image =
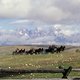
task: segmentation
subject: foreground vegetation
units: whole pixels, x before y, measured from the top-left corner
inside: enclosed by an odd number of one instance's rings
[[[2,52],[0,52],[0,68],[13,69],[46,69],[44,68],[49,69],[58,68],[60,66],[64,66],[62,67],[69,68],[67,67],[72,66],[74,68],[80,68],[80,52],[76,52],[76,48],[68,50],[65,51],[57,54],[56,53],[52,54],[48,54],[32,55],[12,55],[12,51],[17,47],[13,46],[12,47],[10,46],[8,47],[2,47],[0,48]],[[14,75],[10,75],[6,77],[2,77],[5,78],[11,78],[9,79],[14,78],[21,78],[19,79],[23,78],[21,79],[26,78],[49,78],[58,77],[62,77],[62,74],[55,74],[47,73],[49,74],[42,73],[44,74],[40,73],[42,74],[36,73],[38,74],[34,74],[30,73],[32,74],[22,74]],[[73,77],[73,76],[76,77],[74,76],[79,77],[80,75],[80,73],[72,72],[70,72],[72,73],[68,76]],[[24,48],[29,49],[30,47],[30,46],[28,47],[24,46]],[[23,46],[19,47],[22,48],[22,47]]]

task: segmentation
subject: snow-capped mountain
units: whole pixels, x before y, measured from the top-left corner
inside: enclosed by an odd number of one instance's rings
[[[79,42],[80,43],[79,35],[80,33],[76,34],[72,34],[68,35],[70,34],[67,35],[65,31],[63,33],[63,29],[54,27],[55,26],[51,26],[47,27],[49,26],[45,27],[47,26],[40,27],[34,26],[34,28],[27,28],[27,27],[14,30],[15,31],[11,31],[5,32],[7,31],[3,31],[1,32],[0,30],[0,45],[21,45],[25,44],[23,45],[32,44],[71,44]],[[78,36],[75,41],[75,38],[77,34]]]
[[[18,31],[18,36],[19,34],[22,38],[24,36],[26,40],[26,43],[24,44],[54,44],[59,43],[57,44],[62,43],[63,43],[63,44],[71,41],[67,40],[68,36],[64,35],[66,34],[61,33],[61,29],[57,29],[51,26],[52,27],[36,27],[33,29],[22,29]]]
[[[51,36],[55,36],[54,31],[54,29],[48,28],[47,29],[43,27],[43,28],[36,27],[36,28],[28,30],[28,29],[23,30],[25,29],[23,29],[19,30],[19,34],[23,36],[24,35],[26,34],[28,37],[33,38],[41,37],[48,36],[48,35]]]

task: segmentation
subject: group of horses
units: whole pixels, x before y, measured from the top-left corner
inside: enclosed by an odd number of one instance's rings
[[[65,46],[61,46],[63,45],[59,46],[52,45],[50,46],[46,49],[42,48],[35,49],[33,48],[29,50],[22,49],[18,49],[18,48],[14,51],[11,53],[14,55],[20,54],[20,55],[24,54],[28,55],[31,54],[29,55],[38,54],[43,54],[52,53],[53,55],[54,52],[59,53],[60,53],[60,52],[65,50]]]

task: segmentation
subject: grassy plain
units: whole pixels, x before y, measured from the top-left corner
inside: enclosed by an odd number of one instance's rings
[[[0,68],[4,68],[9,69],[7,68],[14,69],[46,69],[44,68],[49,69],[58,68],[60,66],[64,66],[62,67],[69,68],[67,67],[72,66],[74,68],[80,68],[80,54],[79,50],[77,53],[76,50],[79,49],[79,47],[68,49],[70,50],[65,50],[65,51],[58,54],[57,53],[51,54],[52,53],[47,54],[31,55],[12,55],[12,52],[17,48],[21,49],[21,48],[25,49],[24,48],[27,50],[31,48],[38,48],[38,46],[1,46],[0,49]],[[47,73],[49,74],[42,73],[44,74],[40,73],[42,74],[39,73],[35,74],[30,73],[32,74],[24,74],[14,75],[10,75],[5,77],[5,76],[2,78],[15,79],[19,79],[34,78],[49,78],[60,77],[63,75],[61,74],[55,74]],[[72,72],[71,73],[69,76],[71,77],[75,76],[73,77],[80,77],[80,73]]]

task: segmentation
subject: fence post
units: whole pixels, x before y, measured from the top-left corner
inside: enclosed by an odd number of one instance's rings
[[[64,69],[64,70],[63,74],[62,72],[63,76],[62,78],[68,79],[67,78],[70,73],[72,69],[71,65],[68,69]],[[63,67],[61,66],[59,66],[59,69],[63,69]]]

